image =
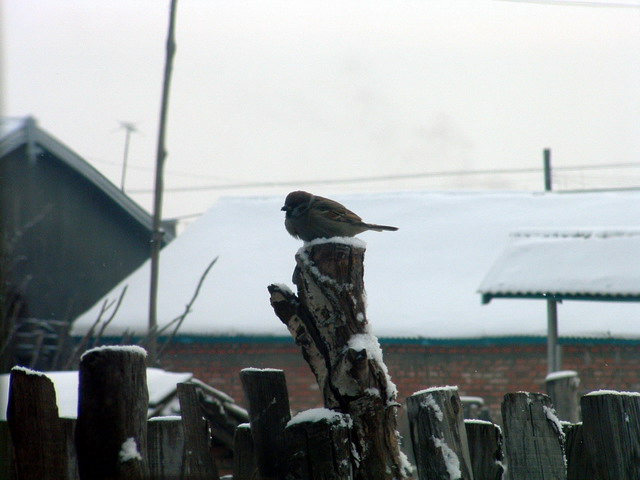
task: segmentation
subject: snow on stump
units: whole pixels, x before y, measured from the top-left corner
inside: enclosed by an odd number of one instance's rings
[[[132,346],[108,346],[91,349],[82,355],[79,368],[78,418],[77,419],[75,441],[78,458],[79,475],[81,480],[122,479],[137,479],[148,478],[149,472],[146,455],[148,394],[146,380],[146,353],[143,348]]]
[[[589,393],[581,398],[581,406],[583,419],[584,441],[591,458],[596,477],[603,480],[628,480],[640,478],[640,393],[634,392],[620,392],[608,390],[602,390]]]
[[[67,477],[68,464],[67,445],[63,424],[59,418],[55,391],[53,383],[45,374],[20,367],[14,367],[11,371],[7,413],[7,418],[15,453],[15,467],[18,478],[33,479],[58,479]]]
[[[352,423],[349,416],[329,409],[318,408],[301,412],[288,422],[285,432],[288,456],[289,456],[287,478],[294,478],[300,480],[352,480],[352,467],[350,457],[350,438],[349,434]]]
[[[548,374],[545,380],[547,392],[551,399],[555,408],[558,417],[562,420],[575,423],[579,421],[578,388],[580,384],[580,380],[576,371],[570,370],[559,371]]]
[[[360,480],[386,480],[407,478],[411,469],[400,450],[397,429],[397,394],[395,386],[390,380],[377,338],[370,333],[365,309],[364,264],[365,242],[352,238],[318,239],[307,243],[297,253],[293,281],[297,287],[297,296],[283,285],[270,285],[271,304],[277,316],[288,328],[315,376],[323,396],[325,407],[349,415],[352,420],[352,458],[354,462],[354,478]]]
[[[505,471],[504,463],[503,442],[503,437],[502,432],[499,426],[487,421],[474,419],[465,420],[465,425],[473,474],[475,480],[489,479],[494,480],[502,479]]]
[[[505,448],[509,473],[513,479],[541,480],[566,480],[566,468],[564,454],[564,436],[560,422],[556,415],[549,397],[541,393],[518,392],[505,394],[502,406],[502,415],[505,431]]]
[[[418,471],[418,477],[422,480],[473,480],[473,476],[462,407],[457,388],[448,386],[431,388],[417,392],[407,398],[407,411],[415,459]]]

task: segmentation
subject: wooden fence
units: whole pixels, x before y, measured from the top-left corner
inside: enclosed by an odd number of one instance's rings
[[[135,347],[111,347],[92,350],[82,357],[80,369],[78,420],[58,418],[54,386],[46,375],[19,367],[12,370],[6,423],[0,423],[0,436],[12,444],[3,443],[0,453],[1,478],[36,479],[154,479],[163,480],[220,478],[211,450],[211,437],[193,384],[177,384],[182,417],[164,417],[147,420],[147,396],[143,350]],[[640,476],[640,393],[595,391],[580,398],[583,423],[559,422],[549,396],[542,393],[506,393],[502,407],[503,429],[488,421],[463,419],[463,407],[456,387],[435,387],[412,394],[406,402],[415,469],[414,477],[421,480],[502,479],[637,480]],[[315,409],[290,416],[285,376],[281,370],[246,369],[240,372],[249,408],[250,424],[241,424],[236,431],[233,476],[235,480],[265,479],[352,479],[358,460],[352,441],[350,415],[327,409]]]

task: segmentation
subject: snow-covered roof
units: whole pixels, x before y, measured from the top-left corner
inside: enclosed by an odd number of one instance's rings
[[[78,371],[58,371],[43,373],[52,380],[55,390],[59,417],[76,418],[78,401]],[[155,368],[147,368],[147,385],[149,393],[149,404],[153,406],[165,400],[176,388],[176,384],[190,380],[194,376],[190,373],[183,373],[169,372]],[[7,411],[10,374],[0,374],[0,420],[5,420]]]
[[[368,300],[368,315],[374,334],[381,337],[468,338],[546,334],[546,304],[538,300],[501,300],[482,306],[478,288],[496,260],[509,244],[509,234],[514,231],[541,229],[586,231],[591,229],[624,230],[640,228],[640,191],[573,193],[456,192],[452,193],[415,192],[357,195],[338,195],[334,197],[368,221],[399,226],[398,232],[367,232],[359,236],[368,243],[365,259],[365,282]],[[182,335],[207,336],[290,336],[271,309],[267,287],[271,283],[291,283],[295,254],[301,244],[286,233],[283,223],[283,197],[255,198],[223,198],[162,252],[160,267],[158,322],[161,326],[182,313],[193,293],[203,270],[214,257],[219,256],[181,330]],[[561,336],[640,337],[640,304],[627,302],[564,302],[559,307],[559,332]],[[105,335],[120,335],[126,330],[144,333],[147,328],[147,300],[149,285],[149,266],[147,262],[109,293],[108,298],[115,299],[126,284],[128,289],[117,316],[105,331]],[[97,318],[102,300],[75,321],[74,334],[82,335]],[[640,251],[630,252],[629,264],[640,265]]]
[[[544,298],[550,296],[560,299],[590,299],[595,300],[640,301],[640,230],[596,230],[518,232],[511,235],[511,241],[489,272],[478,289],[485,301],[498,297],[531,297]]]

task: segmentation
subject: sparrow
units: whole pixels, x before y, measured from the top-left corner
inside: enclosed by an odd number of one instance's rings
[[[306,242],[319,238],[344,237],[352,237],[367,230],[380,231],[397,231],[397,227],[364,223],[361,218],[338,202],[303,191],[295,191],[288,194],[281,210],[286,212],[285,219],[285,227],[289,234]]]

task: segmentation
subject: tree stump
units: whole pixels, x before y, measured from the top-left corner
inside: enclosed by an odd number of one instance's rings
[[[546,394],[537,393],[520,392],[506,394],[502,406],[502,414],[505,431],[505,446],[509,474],[511,479],[544,480],[566,480],[566,470],[564,454],[564,436],[561,425],[555,414],[550,398]]]
[[[333,239],[307,242],[297,253],[293,281],[297,287],[297,296],[285,286],[270,285],[271,304],[277,316],[288,328],[315,376],[324,398],[325,407],[350,415],[353,422],[354,479],[381,480],[401,479],[408,477],[410,468],[399,447],[399,436],[397,432],[397,391],[388,374],[377,338],[370,333],[365,308],[364,273],[363,263],[365,250],[364,242],[356,239]]]
[[[461,401],[458,395],[457,387],[437,387],[417,392],[407,398],[407,410],[415,459],[417,465],[419,478],[423,480],[473,480],[473,476]]]
[[[583,418],[583,429],[584,441],[591,458],[593,468],[598,480],[628,480],[640,478],[640,393],[634,392],[621,392],[604,390],[589,393],[581,398],[581,403]]]
[[[149,473],[147,458],[147,412],[149,403],[146,376],[146,353],[142,348],[133,346],[111,346],[95,348],[84,353],[80,360],[79,379],[78,416],[76,426],[75,439],[80,479],[105,480],[125,479],[129,480],[148,478]]]

